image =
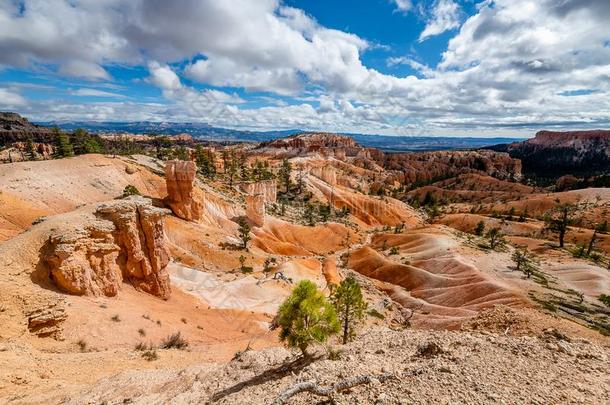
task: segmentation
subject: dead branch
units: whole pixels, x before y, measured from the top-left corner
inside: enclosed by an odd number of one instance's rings
[[[296,384],[282,392],[274,401],[272,405],[279,405],[284,404],[293,396],[302,392],[309,392],[319,396],[330,397],[334,394],[361,384],[368,384],[375,380],[382,382],[396,377],[391,373],[387,373],[376,377],[367,375],[342,380],[326,388],[318,386],[315,381],[308,381]]]

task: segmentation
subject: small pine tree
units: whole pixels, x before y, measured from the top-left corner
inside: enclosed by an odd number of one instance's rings
[[[228,166],[225,167],[225,171],[227,174],[229,178],[229,187],[233,187],[233,183],[236,173],[237,175],[238,165],[236,159],[234,155],[231,155],[230,158],[227,163]]]
[[[101,141],[99,137],[90,135],[86,130],[79,128],[73,132],[71,137],[71,141],[74,147],[74,152],[76,155],[92,153],[101,153],[103,149]]]
[[[330,204],[322,204],[318,206],[318,214],[322,221],[322,222],[326,222],[329,218],[331,214],[331,208]]]
[[[33,140],[31,136],[29,136],[26,141],[25,149],[29,160],[35,160],[36,158],[36,149],[34,145]]]
[[[281,341],[286,342],[289,347],[298,348],[304,356],[308,356],[307,349],[312,343],[323,343],[333,334],[339,332],[340,327],[335,310],[318,289],[314,283],[308,280],[302,280],[294,289],[289,297],[279,307],[277,318],[277,323],[281,329],[279,337]]]
[[[238,160],[238,165],[240,173],[240,176],[242,181],[247,181],[249,180],[251,175],[247,161],[247,158],[245,154],[241,154]]]
[[[315,225],[315,214],[313,205],[312,205],[308,202],[305,206],[304,213],[304,217],[307,222],[308,225],[311,226]]]
[[[279,170],[279,177],[280,181],[283,186],[286,194],[290,191],[291,185],[291,176],[292,168],[291,164],[287,159],[283,159],[282,164]]]
[[[524,273],[527,278],[530,278],[534,272],[536,268],[536,262],[534,256],[529,251],[526,247],[516,248],[511,257],[515,264],[515,269]]]
[[[487,231],[486,236],[488,240],[489,246],[492,250],[494,250],[498,247],[500,247],[506,243],[503,233],[501,232],[499,228],[492,228]]]
[[[157,159],[164,160],[168,157],[168,153],[167,149],[171,147],[172,143],[169,137],[165,136],[155,136],[153,140],[153,145],[155,146]]]
[[[546,215],[545,220],[547,224],[547,229],[558,234],[559,243],[559,247],[563,249],[565,236],[569,225],[573,224],[574,221],[572,217],[577,208],[576,205],[569,203],[563,203],[557,202],[555,207]]]
[[[197,145],[195,152],[195,160],[199,170],[203,176],[213,179],[216,174],[215,159],[214,153],[212,151],[206,150],[200,145]]]
[[[247,250],[247,244],[251,238],[250,233],[251,228],[246,219],[242,217],[240,217],[238,221],[238,226],[239,226],[238,230],[239,236],[242,242],[242,249]]]
[[[363,297],[360,286],[354,276],[350,275],[341,282],[332,295],[331,300],[341,324],[343,345],[352,340],[355,335],[355,328],[364,318],[367,304]]]
[[[176,159],[184,161],[186,161],[190,160],[189,157],[189,152],[184,146],[180,146],[174,151],[174,155]]]
[[[485,224],[482,220],[478,222],[475,229],[475,233],[477,236],[481,236],[484,234],[485,230]]]
[[[52,130],[53,135],[55,136],[56,144],[56,153],[55,151],[56,157],[62,158],[74,156],[74,152],[73,147],[67,134],[59,129],[58,127],[54,127]]]

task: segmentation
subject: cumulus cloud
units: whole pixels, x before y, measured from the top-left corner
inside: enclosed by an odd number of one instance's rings
[[[164,103],[95,102],[72,107],[67,103],[27,103],[14,89],[2,89],[0,100],[8,100],[36,118],[73,116],[120,119],[197,120],[230,127],[323,129],[355,132],[420,134],[504,134],[541,126],[581,125],[592,126],[610,122],[610,25],[610,4],[605,0],[489,0],[478,4],[476,12],[460,25],[461,11],[453,0],[436,0],[431,7],[420,40],[457,28],[437,66],[427,66],[408,56],[388,59],[388,65],[406,64],[421,74],[402,77],[384,74],[363,64],[361,54],[373,46],[354,34],[327,28],[301,10],[286,6],[278,0],[249,1],[178,0],[174,2],[160,0],[60,1],[27,0],[20,2],[0,2],[0,64],[24,68],[47,65],[61,74],[101,81],[112,80],[105,68],[111,63],[148,66],[148,82],[162,90]],[[226,87],[268,92],[291,101],[254,108]],[[399,10],[408,11],[411,1],[393,1]],[[565,96],[576,89],[588,89],[575,97]],[[185,76],[198,84],[190,86]]]
[[[394,10],[396,11],[404,13],[408,12],[413,9],[413,4],[411,0],[391,0],[395,5],[396,9]]]
[[[430,37],[438,35],[450,30],[460,27],[460,7],[454,0],[436,0],[432,7],[430,15],[427,19],[426,25],[419,37],[420,42],[424,41]]]

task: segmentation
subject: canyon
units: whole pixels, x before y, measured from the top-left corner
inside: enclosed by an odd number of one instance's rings
[[[605,365],[610,356],[610,312],[599,297],[610,292],[610,237],[603,224],[610,216],[610,191],[602,186],[563,191],[529,182],[525,164],[508,149],[391,153],[360,145],[349,136],[312,132],[259,143],[203,144],[216,158],[201,159],[195,139],[182,139],[158,148],[141,138],[144,153],[92,153],[60,158],[45,154],[0,166],[0,399],[18,403],[218,402],[242,404],[255,397],[268,404],[289,387],[308,379],[329,385],[353,375],[391,375],[388,381],[341,394],[353,402],[416,401],[514,401],[528,378],[540,382],[530,396],[542,402],[601,402],[610,395]],[[301,280],[310,280],[327,297],[350,275],[361,287],[368,309],[354,341],[345,346],[332,339],[338,358],[319,346],[310,362],[285,373],[284,364],[301,361],[282,345],[273,325],[279,306]],[[561,203],[576,207],[566,232],[566,247],[561,249],[547,219]],[[582,149],[590,140],[556,144],[561,135],[542,133],[530,142],[539,154],[557,147]],[[537,270],[529,276],[514,267],[513,254],[526,246],[536,256]],[[189,342],[186,351],[163,346],[175,334]],[[21,150],[23,140],[4,136],[3,150]],[[497,248],[489,246],[488,230],[497,228],[503,243]],[[444,396],[434,388],[448,379],[457,388]],[[31,126],[50,146],[57,144],[41,129]],[[302,394],[293,403],[312,403],[314,394]],[[518,359],[517,373],[505,364],[509,356]],[[607,135],[593,133],[594,145]],[[583,390],[569,388],[575,379]],[[481,389],[471,389],[476,379]]]

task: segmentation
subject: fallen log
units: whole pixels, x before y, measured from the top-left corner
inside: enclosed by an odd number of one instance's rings
[[[302,392],[309,392],[319,396],[330,397],[335,394],[358,385],[369,384],[375,380],[382,382],[395,378],[394,374],[390,373],[386,373],[376,377],[368,375],[347,379],[345,379],[325,388],[320,386],[314,381],[308,381],[296,384],[282,392],[274,401],[272,405],[280,405],[284,404],[292,397]]]

